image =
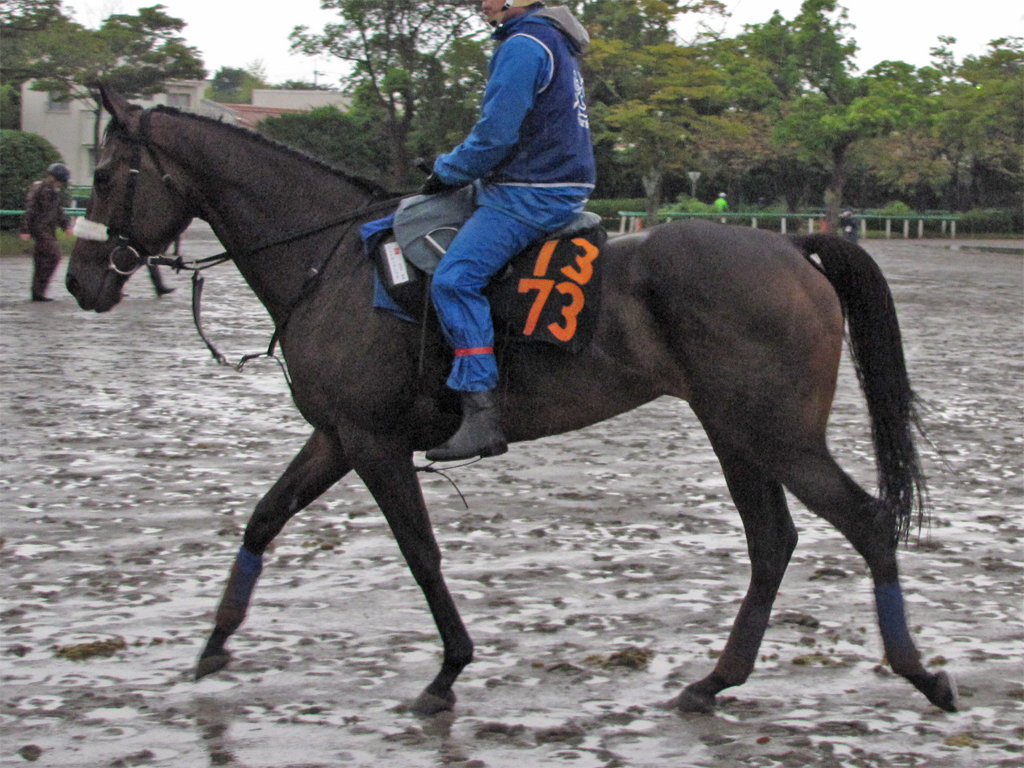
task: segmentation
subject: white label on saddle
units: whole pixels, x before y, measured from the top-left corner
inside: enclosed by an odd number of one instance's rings
[[[401,249],[397,242],[385,242],[383,246],[388,268],[390,274],[392,285],[400,285],[411,281]]]
[[[73,233],[76,238],[86,240],[101,242],[106,242],[108,239],[108,228],[106,225],[81,217],[76,219]]]

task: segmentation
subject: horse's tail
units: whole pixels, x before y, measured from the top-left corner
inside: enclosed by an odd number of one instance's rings
[[[837,292],[847,324],[848,345],[856,372],[867,402],[878,471],[879,496],[892,528],[894,542],[906,541],[915,518],[919,527],[923,523],[926,491],[924,478],[914,440],[914,430],[923,432],[916,410],[916,397],[909,382],[894,301],[887,282],[877,264],[867,252],[856,244],[832,235],[816,234],[791,238],[807,257],[816,254],[824,273]]]

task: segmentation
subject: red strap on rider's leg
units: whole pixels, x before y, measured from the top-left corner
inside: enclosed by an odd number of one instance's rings
[[[454,353],[456,357],[481,354],[493,354],[493,347],[480,347],[476,348],[470,348],[456,349]]]

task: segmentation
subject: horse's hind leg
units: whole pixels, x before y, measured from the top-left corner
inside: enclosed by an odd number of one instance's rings
[[[922,666],[919,653],[908,631],[898,573],[896,543],[891,524],[881,512],[879,502],[856,484],[824,449],[816,455],[803,454],[790,468],[784,480],[785,485],[811,510],[835,526],[865,559],[873,579],[876,610],[886,656],[893,670],[911,682],[935,705],[947,711],[956,711],[958,706],[955,682],[946,672],[930,673]]]
[[[351,467],[345,462],[341,449],[335,441],[322,432],[315,431],[284,473],[257,505],[244,533],[243,544],[232,567],[215,619],[215,627],[200,658],[196,671],[196,679],[220,670],[230,661],[230,654],[224,647],[226,640],[238,629],[245,617],[251,596],[262,568],[262,558],[264,551],[290,518],[313,501],[348,472]]]
[[[412,461],[412,453],[407,446],[389,445],[382,439],[374,445],[363,444],[363,449],[355,468],[378,503],[389,524],[402,553],[413,575],[423,592],[443,642],[443,659],[440,671],[410,707],[418,715],[427,715],[451,709],[456,699],[451,687],[461,672],[473,659],[473,645],[445,582],[441,569],[441,553],[436,540]]]
[[[745,531],[751,563],[751,575],[749,587],[731,631],[725,648],[711,674],[687,687],[674,702],[680,710],[690,712],[710,712],[714,707],[716,694],[725,688],[742,684],[753,669],[775,597],[797,540],[797,532],[789,513],[782,485],[764,475],[762,471],[742,458],[719,450],[719,456],[730,492],[741,516]]]

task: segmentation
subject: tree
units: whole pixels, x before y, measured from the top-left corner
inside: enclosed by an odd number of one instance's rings
[[[440,153],[449,151],[467,136],[479,117],[479,105],[485,88],[488,57],[488,46],[480,41],[465,37],[454,40],[423,79],[419,104],[410,132],[410,144],[419,157],[433,157]]]
[[[355,109],[348,113],[343,113],[334,106],[317,107],[308,113],[284,114],[278,117],[266,118],[259,123],[258,130],[271,138],[299,149],[326,162],[356,174],[381,182],[390,175],[387,147],[383,142],[374,140],[374,133],[371,129],[372,117],[364,110]]]
[[[581,7],[581,17],[592,34],[592,42],[584,62],[595,142],[613,145],[621,162],[629,166],[641,181],[647,201],[648,222],[654,223],[662,200],[665,175],[691,167],[696,154],[694,138],[698,125],[706,126],[718,120],[704,108],[720,86],[718,74],[702,60],[695,49],[682,47],[673,40],[672,23],[681,13],[716,12],[722,5],[713,1],[681,4],[675,0],[596,0]]]
[[[698,150],[694,138],[698,125],[718,121],[714,115],[701,114],[700,103],[718,88],[716,73],[699,62],[691,51],[670,42],[634,49],[622,40],[597,41],[587,63],[596,71],[616,70],[620,99],[614,102],[595,105],[593,112],[605,128],[597,132],[597,140],[612,138],[620,147],[622,159],[639,172],[647,201],[648,223],[655,224],[662,200],[663,183],[667,172],[691,169]],[[622,76],[627,72],[633,75],[630,80]]]
[[[372,102],[384,119],[383,125],[391,159],[393,180],[398,187],[405,186],[409,167],[409,141],[418,113],[427,95],[437,99],[437,83],[444,73],[443,55],[457,39],[479,37],[483,29],[476,1],[468,0],[321,0],[322,9],[338,11],[339,23],[326,25],[322,33],[311,33],[307,27],[296,27],[291,36],[292,49],[313,56],[327,54],[354,64],[354,71],[349,80],[349,90]]]
[[[937,93],[939,78],[937,70],[930,67],[918,69],[904,62],[883,61],[864,76],[865,94],[851,105],[851,114],[863,116],[877,128],[877,137],[861,139],[851,150],[851,154],[887,188],[916,201],[915,206],[927,208],[951,179],[951,166],[932,130],[939,107]]]
[[[767,24],[750,26],[740,38],[747,51],[772,65],[772,78],[782,99],[776,107],[779,118],[773,136],[779,146],[792,148],[804,162],[820,162],[828,169],[830,177],[825,193],[826,216],[831,228],[836,228],[849,169],[848,164],[851,146],[859,140],[884,135],[912,124],[919,118],[920,93],[907,86],[906,77],[881,77],[879,73],[863,77],[856,75],[852,57],[857,49],[855,41],[847,38],[846,11],[833,0],[805,0],[794,20],[788,23],[776,13]]]
[[[42,34],[59,25],[72,24],[71,18],[64,13],[61,0],[7,0],[0,8],[0,37],[3,41],[0,51],[0,85],[10,85],[17,90],[23,82],[35,76],[34,61],[34,41]]]
[[[6,0],[0,8],[0,105],[0,128],[17,130],[20,126],[21,86],[27,80],[34,76],[33,62],[35,43],[40,36],[50,32],[52,28],[73,23],[63,11],[61,0]]]
[[[34,79],[33,89],[59,94],[66,99],[91,100],[96,117],[93,141],[98,145],[102,105],[97,90],[99,84],[106,84],[128,98],[161,92],[167,79],[202,79],[206,74],[197,50],[187,45],[178,34],[186,23],[165,13],[162,5],[139,9],[138,15],[115,14],[108,17],[97,30],[90,30],[61,16],[40,31],[27,34],[22,57],[25,79]]]
[[[285,90],[312,90],[329,91],[333,89],[330,86],[325,84],[319,84],[315,82],[292,80],[287,80],[276,87]]]
[[[941,80],[938,99],[940,105],[934,121],[934,134],[952,166],[951,208],[965,210],[973,205],[985,205],[987,195],[1018,207],[1022,206],[1021,191],[1024,186],[1019,138],[1024,134],[1024,98],[1020,86],[1024,69],[1024,38],[1010,37],[991,41],[984,56],[967,56],[959,65],[946,46],[956,41],[952,38],[940,39],[944,45],[932,50]]]
[[[247,104],[252,102],[252,90],[268,86],[260,68],[251,65],[245,69],[237,68],[223,67],[215,74],[207,91],[207,98],[220,103],[236,103]]]

